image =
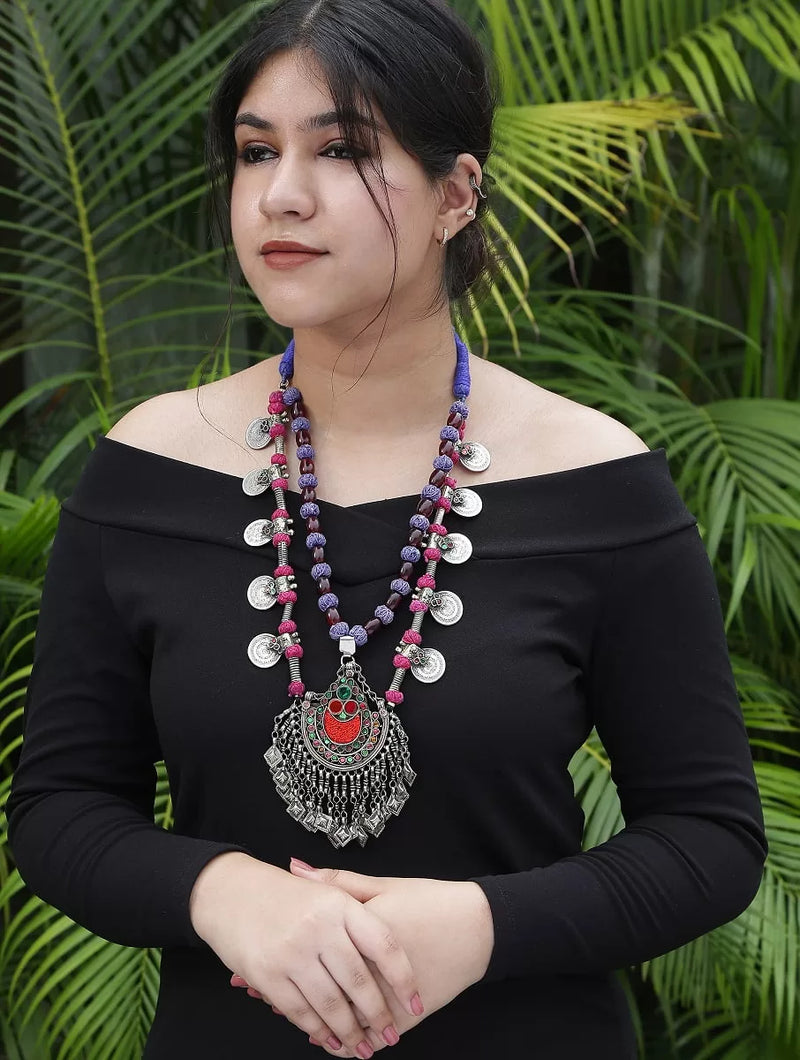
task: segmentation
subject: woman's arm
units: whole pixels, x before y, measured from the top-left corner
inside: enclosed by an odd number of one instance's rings
[[[527,974],[587,973],[635,964],[667,952],[732,919],[746,908],[758,889],[767,848],[751,756],[729,659],[718,594],[711,566],[695,525],[662,537],[618,549],[610,573],[586,679],[587,696],[596,726],[610,757],[626,823],[626,828],[603,845],[540,869],[470,878],[484,889],[493,914],[495,945],[483,982]]]

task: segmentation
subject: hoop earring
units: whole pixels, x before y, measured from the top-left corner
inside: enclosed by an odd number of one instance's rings
[[[441,240],[437,240],[437,242],[440,246],[444,246],[447,241],[449,237],[449,233],[446,227],[443,230],[443,237]]]

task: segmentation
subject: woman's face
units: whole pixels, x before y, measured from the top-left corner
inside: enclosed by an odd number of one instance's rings
[[[231,200],[231,221],[234,246],[245,277],[269,316],[282,326],[308,328],[335,322],[357,329],[375,316],[388,295],[392,280],[394,255],[391,235],[352,162],[337,125],[303,132],[296,126],[335,107],[312,54],[289,51],[274,54],[246,91],[238,108],[235,133],[237,157]],[[397,229],[398,259],[392,313],[417,310],[429,302],[438,284],[442,265],[435,227],[439,202],[417,160],[403,150],[390,132],[378,107],[373,104],[375,118],[384,127],[379,132],[385,177]],[[268,240],[292,240],[327,252],[296,269],[278,270],[267,267],[261,248]],[[390,217],[382,185],[367,163],[366,176],[382,209]],[[274,131],[256,127],[260,120],[273,123]]]

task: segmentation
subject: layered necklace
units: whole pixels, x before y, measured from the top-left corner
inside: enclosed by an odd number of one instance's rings
[[[255,469],[243,478],[243,491],[253,497],[271,488],[276,506],[270,517],[253,520],[244,528],[244,542],[256,548],[272,543],[278,554],[273,574],[256,576],[246,589],[249,603],[258,611],[283,606],[277,632],[257,633],[247,648],[252,664],[268,669],[284,658],[288,661],[290,705],[275,718],[271,744],[264,756],[279,795],[287,804],[287,813],[311,832],[323,832],[337,849],[355,838],[363,848],[369,835],[379,837],[391,815],[399,816],[416,775],[411,765],[407,736],[395,709],[405,701],[400,688],[407,673],[425,684],[437,681],[445,671],[445,657],[435,648],[423,645],[422,626],[426,613],[445,626],[461,620],[464,605],[454,592],[437,589],[436,572],[440,560],[460,565],[472,556],[472,544],[464,534],[448,532],[443,521],[452,513],[472,518],[482,511],[481,497],[468,487],[458,487],[452,472],[456,463],[475,473],[487,469],[491,455],[481,443],[464,441],[470,388],[469,351],[454,330],[457,357],[451,405],[428,482],[422,487],[407,542],[400,552],[401,568],[390,584],[390,594],[367,622],[350,626],[340,617],[338,596],[331,591],[332,568],[326,558],[309,421],[299,389],[291,384],[294,366],[294,339],[290,342],[280,362],[281,387],[270,395],[268,415],[251,421],[244,437],[250,449],[261,450],[275,443],[269,466]],[[340,663],[332,682],[324,692],[307,691],[301,677],[302,643],[292,612],[297,599],[297,578],[288,558],[294,530],[284,497],[289,485],[285,445],[288,428],[294,434],[299,465],[300,514],[306,525],[306,545],[312,556],[311,576],[317,584],[319,610],[340,653]],[[393,649],[394,676],[381,697],[370,688],[354,656],[374,634],[391,623],[406,601],[411,620]]]

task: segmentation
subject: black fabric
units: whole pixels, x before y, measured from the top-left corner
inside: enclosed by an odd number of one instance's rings
[[[193,930],[187,910],[191,888],[202,866],[219,852],[235,849],[288,869],[289,857],[376,875],[472,880],[482,886],[492,910],[496,941],[486,977],[404,1036],[395,1052],[422,1060],[447,1049],[464,1060],[494,1056],[499,1048],[568,1059],[591,1053],[619,1060],[635,1056],[630,1021],[614,970],[669,950],[739,914],[758,889],[766,845],[750,753],[729,661],[716,585],[695,521],[674,487],[663,448],[557,473],[495,483],[466,482],[484,498],[484,513],[472,520],[452,514],[447,524],[473,540],[474,556],[464,565],[439,564],[436,584],[462,596],[465,618],[448,628],[426,619],[423,639],[446,656],[446,674],[433,686],[406,679],[401,714],[418,776],[405,807],[378,838],[338,850],[288,817],[262,756],[271,741],[273,717],[287,705],[288,667],[256,668],[245,651],[255,633],[275,630],[277,610],[259,613],[248,604],[245,590],[255,575],[273,572],[275,549],[250,547],[241,536],[247,522],[271,514],[270,494],[248,498],[237,478],[100,437],[62,511],[46,577],[25,716],[24,743],[7,808],[10,843],[21,874],[33,891],[103,937],[128,945],[163,947],[162,987],[145,1057],[249,1055],[289,1058],[318,1054],[300,1031],[228,983],[229,972]],[[417,497],[411,495],[347,507],[323,502],[321,520],[344,620],[364,623],[388,593]],[[610,755],[626,821],[625,829],[599,848],[581,853],[582,816],[566,766],[595,723]],[[305,648],[303,675],[308,688],[327,688],[339,663],[310,578],[301,576],[296,618]],[[381,693],[392,676],[394,646],[406,625],[401,615],[358,653],[367,681]],[[154,761],[166,762],[174,802],[175,826],[169,833],[153,824]],[[301,573],[310,570],[297,494],[288,495],[297,533],[290,561]]]

